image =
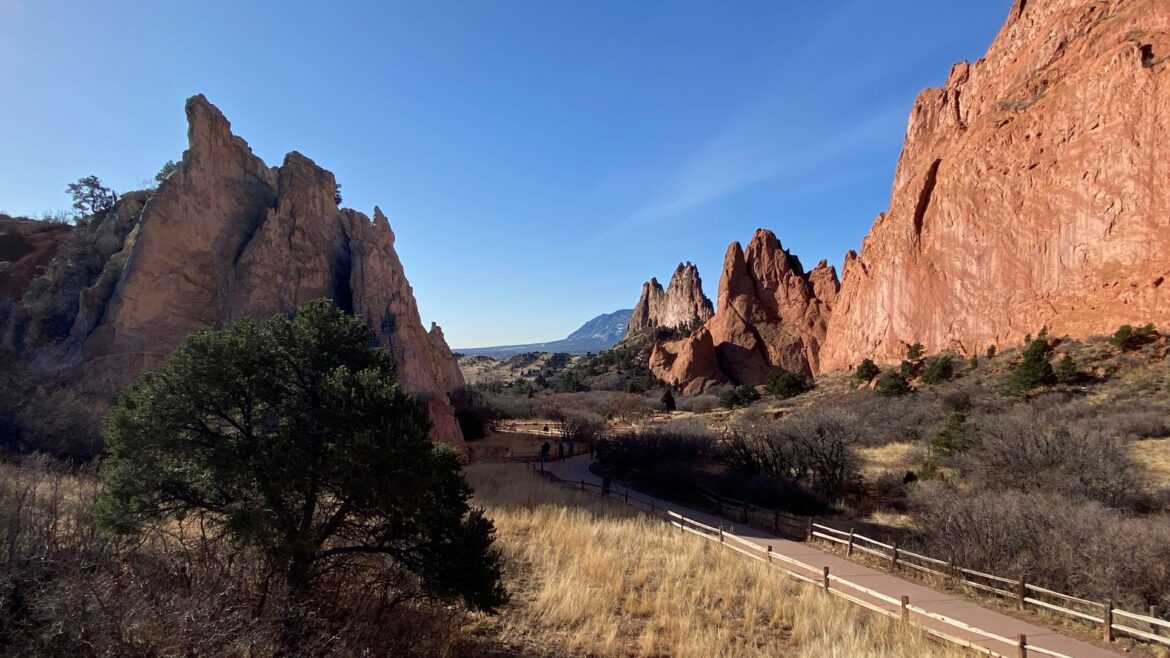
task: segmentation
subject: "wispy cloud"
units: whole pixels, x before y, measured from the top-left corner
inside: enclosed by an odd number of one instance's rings
[[[836,166],[843,160],[852,160],[853,156],[883,140],[887,140],[904,120],[904,108],[891,108],[871,115],[847,128],[830,133],[825,125],[783,129],[785,121],[758,113],[735,123],[706,142],[663,178],[656,192],[648,201],[614,224],[597,239],[602,239],[684,214],[762,182],[799,178],[805,180],[823,169],[854,169],[852,161],[848,166]]]

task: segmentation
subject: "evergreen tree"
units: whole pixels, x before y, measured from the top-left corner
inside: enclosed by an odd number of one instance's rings
[[[398,572],[412,572],[427,593],[441,598],[460,597],[473,607],[490,611],[504,603],[501,556],[493,546],[493,525],[480,511],[469,506],[471,491],[461,475],[461,456],[451,448],[428,441],[429,422],[424,405],[396,384],[389,353],[371,346],[373,334],[364,323],[338,309],[326,299],[304,304],[291,320],[279,315],[265,322],[241,318],[222,330],[202,329],[185,338],[161,371],[144,373],[128,387],[104,420],[103,434],[109,454],[101,469],[105,485],[95,512],[101,524],[119,533],[136,534],[146,525],[163,526],[177,518],[197,514],[205,518],[204,532],[256,549],[286,581],[291,598],[307,594],[322,573],[355,568],[360,557],[388,588]]]

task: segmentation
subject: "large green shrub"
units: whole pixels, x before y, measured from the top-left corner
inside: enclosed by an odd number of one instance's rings
[[[106,485],[95,513],[106,528],[135,535],[145,526],[168,528],[174,519],[199,515],[206,536],[253,548],[285,581],[293,599],[309,594],[322,574],[357,569],[357,560],[380,560],[355,587],[390,587],[396,573],[411,573],[431,596],[462,599],[473,607],[491,611],[504,602],[501,556],[493,546],[493,523],[469,505],[471,490],[462,477],[460,455],[451,448],[429,442],[426,407],[396,384],[392,362],[386,350],[371,347],[373,333],[362,321],[339,310],[326,299],[304,304],[292,320],[277,315],[264,323],[242,318],[222,330],[202,329],[186,337],[161,371],[145,373],[129,386],[105,420],[103,434],[109,453],[101,471]]]
[[[854,372],[854,378],[861,382],[868,382],[881,373],[881,369],[870,359],[866,358],[857,366]]]
[[[922,375],[923,381],[928,384],[937,384],[952,378],[954,374],[954,364],[952,358],[948,355],[942,355],[928,361]]]
[[[760,395],[753,386],[743,385],[732,388],[728,388],[720,393],[719,398],[722,405],[727,408],[731,409],[742,406],[746,406],[760,399]]]
[[[879,381],[875,390],[875,394],[884,397],[894,397],[907,394],[911,391],[907,378],[900,372],[890,372],[883,376]]]
[[[810,377],[802,373],[790,372],[772,372],[767,376],[764,386],[768,393],[782,399],[794,397],[810,390],[814,387],[814,383]]]
[[[1021,395],[1039,386],[1051,384],[1056,381],[1056,375],[1048,358],[1051,348],[1048,343],[1046,331],[1042,331],[1039,337],[1029,340],[1023,351],[1022,360],[1013,367],[1006,381],[1005,390],[1010,395]]]

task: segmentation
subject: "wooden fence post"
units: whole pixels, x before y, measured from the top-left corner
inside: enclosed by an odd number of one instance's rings
[[[581,491],[585,491],[585,482],[582,478],[580,482],[580,487]]]
[[[1027,639],[1025,634],[1017,634],[1016,638],[1017,642],[1017,658],[1027,658]]]
[[[955,560],[953,554],[948,561],[948,578],[955,580],[958,576],[955,565]]]
[[[898,555],[899,551],[898,547],[898,543],[895,541],[892,546],[891,565],[890,567],[891,571],[896,571],[898,567]]]
[[[830,568],[827,566],[823,566],[823,586],[825,591],[828,592],[830,587]]]
[[[1152,618],[1158,618],[1158,607],[1155,605],[1149,605],[1149,612],[1148,616]],[[1152,623],[1149,624],[1151,631],[1154,635],[1160,635],[1160,625]]]
[[[806,541],[811,542],[813,539],[813,518],[809,517],[808,521],[807,530],[807,534]]]
[[[1025,577],[1021,576],[1017,585],[1018,608],[1022,610],[1026,609],[1026,601],[1027,591]]]
[[[1112,599],[1108,599],[1105,604],[1103,618],[1104,629],[1103,636],[1105,642],[1112,642],[1114,639],[1113,626],[1113,614],[1114,604]]]
[[[655,504],[653,500],[651,498],[650,503],[650,512],[652,516],[656,513],[655,508]]]
[[[719,531],[719,539],[722,544],[724,541],[724,532],[722,526],[720,526]]]
[[[772,560],[772,553],[773,549],[772,545],[767,545],[767,553],[766,560],[768,564],[771,564]]]
[[[629,500],[629,491],[627,488],[624,492],[624,502],[628,504]]]
[[[901,598],[901,603],[900,607],[901,615],[901,620],[904,624],[909,622],[909,596],[904,594]]]
[[[847,557],[851,557],[853,552],[854,542],[854,530],[852,527],[849,532],[849,537],[847,547]]]

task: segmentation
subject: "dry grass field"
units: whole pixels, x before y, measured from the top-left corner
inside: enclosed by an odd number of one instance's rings
[[[726,657],[770,656],[849,657],[965,656],[964,652],[931,641],[919,633],[842,601],[694,536],[673,532],[662,522],[639,515],[629,508],[541,481],[519,465],[473,464],[466,472],[476,491],[476,503],[485,506],[497,526],[499,543],[507,555],[513,602],[498,618],[478,618],[469,630],[539,655]]]

